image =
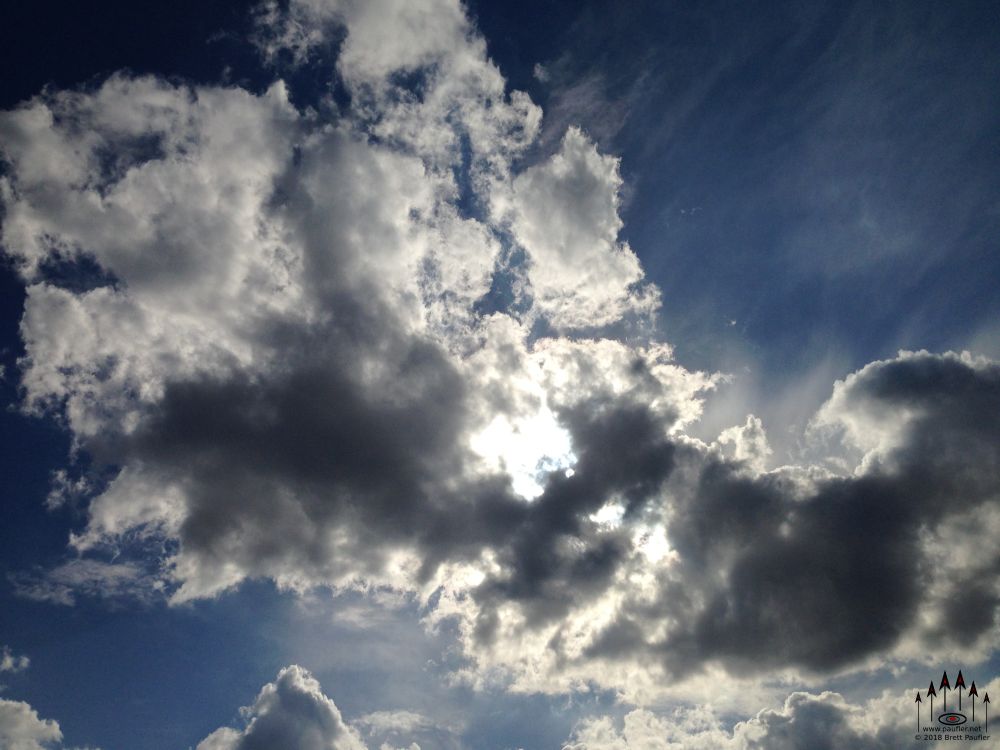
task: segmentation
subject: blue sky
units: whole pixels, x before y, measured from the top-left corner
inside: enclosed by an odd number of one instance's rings
[[[0,740],[15,748],[564,748],[577,749],[909,747],[912,692],[947,669],[999,690],[997,576],[1000,314],[1000,128],[998,10],[990,3],[491,3],[296,0],[281,3],[27,4],[4,11],[0,96],[0,397],[0,649]]]

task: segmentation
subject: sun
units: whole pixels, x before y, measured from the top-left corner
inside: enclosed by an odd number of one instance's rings
[[[555,415],[548,406],[543,404],[535,413],[519,417],[504,415],[495,416],[484,429],[474,435],[471,441],[472,450],[481,457],[490,470],[507,472],[511,478],[513,491],[526,500],[534,500],[544,492],[545,477],[553,471],[572,472],[577,459],[572,450],[570,435],[559,423]]]

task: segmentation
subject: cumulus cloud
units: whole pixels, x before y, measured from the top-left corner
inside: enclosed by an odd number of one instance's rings
[[[704,706],[679,708],[669,713],[656,713],[642,708],[627,713],[620,724],[605,716],[583,721],[564,746],[564,750],[820,750],[842,748],[858,748],[862,750],[890,750],[925,747],[946,747],[955,744],[945,740],[932,742],[914,738],[912,694],[888,694],[860,703],[851,703],[838,693],[826,692],[819,694],[796,692],[789,695],[780,708],[768,708],[727,730],[712,710]]]
[[[261,93],[116,75],[91,90],[46,92],[1,116],[3,242],[26,286],[21,374],[25,411],[58,417],[109,481],[72,487],[90,498],[86,526],[70,539],[78,558],[46,575],[17,579],[23,595],[71,603],[76,592],[162,592],[175,603],[219,594],[249,578],[268,578],[289,589],[384,585],[418,595],[428,628],[455,623],[472,683],[498,674],[514,689],[556,691],[594,683],[638,695],[714,669],[746,676],[763,667],[819,675],[940,645],[985,653],[996,631],[998,494],[998,365],[966,356],[910,353],[869,365],[836,384],[815,428],[840,433],[863,457],[855,473],[837,476],[806,466],[768,470],[765,426],[753,416],[709,445],[684,435],[719,377],[681,367],[648,323],[659,297],[620,234],[618,162],[570,128],[555,153],[531,155],[542,113],[522,92],[510,92],[458,1],[352,3],[297,0],[261,14],[260,44],[304,60],[318,44],[341,45],[335,74],[350,93],[350,106],[297,110],[280,80]],[[333,727],[341,720],[304,672],[288,671],[256,703],[246,730],[220,729],[204,747],[247,747],[284,728],[285,699]],[[960,602],[975,610],[959,631],[941,628],[943,613]],[[963,539],[982,554],[941,556],[939,543]]]
[[[817,750],[849,747],[874,750],[945,745],[914,739],[914,710],[911,692],[886,691],[877,697],[851,703],[840,694],[828,691],[820,693],[794,692],[743,720],[727,723],[712,705],[683,703],[667,710],[633,709],[618,720],[608,716],[590,717],[579,722],[563,746],[564,750]],[[243,729],[225,727],[215,731],[199,744],[196,750],[235,750],[278,747],[291,749],[366,750],[370,748],[463,747],[458,728],[442,726],[431,718],[407,710],[375,711],[346,723],[333,701],[325,695],[317,680],[304,668],[294,665],[281,669],[275,681],[264,686],[253,704],[241,710]],[[994,680],[980,690],[995,690],[998,681]]]
[[[331,699],[324,695],[318,682],[309,672],[295,664],[281,670],[275,681],[264,686],[253,704],[242,711],[247,726],[240,730],[224,727],[214,732],[197,745],[197,750],[250,750],[281,747],[290,750],[367,750],[358,733],[344,722],[339,710]]]
[[[0,746],[6,750],[56,750],[61,747],[67,750],[98,750],[94,748],[68,747],[62,744],[63,736],[59,723],[54,720],[40,718],[36,710],[26,702],[0,698]],[[30,665],[29,657],[22,655],[15,655],[6,644],[0,652],[0,672],[18,673],[28,669]],[[0,685],[0,691],[5,687]]]
[[[622,222],[618,213],[618,192],[621,185],[617,160],[598,153],[595,145],[578,129],[570,128],[566,133],[559,151],[547,161],[530,167],[513,180],[511,203],[511,225],[515,237],[526,249],[529,255],[531,288],[539,311],[557,328],[576,328],[606,325],[618,320],[625,312],[651,310],[658,306],[658,292],[652,287],[636,290],[644,276],[638,259],[628,246],[617,241]]]
[[[763,471],[767,464],[768,457],[772,454],[761,419],[753,415],[748,415],[746,422],[742,425],[727,428],[720,433],[718,441],[725,449],[730,449],[732,457],[736,460],[743,462],[752,470],[759,472]]]
[[[473,556],[525,513],[521,496],[511,492],[507,456],[483,456],[470,445],[499,415],[515,433],[538,412],[555,436],[565,432],[549,407],[538,355],[514,307],[491,315],[476,310],[499,275],[524,272],[503,266],[500,237],[505,219],[491,218],[493,193],[509,194],[511,159],[529,144],[539,115],[522,94],[510,94],[455,2],[447,39],[414,37],[410,6],[386,7],[398,54],[383,55],[382,23],[373,26],[366,6],[292,6],[289,13],[347,25],[347,41],[338,70],[363,101],[351,115],[330,120],[292,108],[280,81],[260,96],[232,88],[186,88],[150,78],[113,77],[94,91],[49,93],[3,115],[5,240],[29,289],[22,331],[28,353],[21,366],[26,410],[63,416],[79,448],[120,471],[89,505],[89,525],[71,543],[86,554],[158,537],[181,541],[166,567],[179,599],[213,594],[251,576],[268,576],[288,585],[334,584],[379,575],[408,555],[420,555],[422,575],[430,575],[437,557]],[[61,582],[130,579],[75,562],[46,589],[32,583],[20,587],[31,595],[71,601]],[[455,203],[463,181],[468,181],[489,215],[480,220],[464,217]],[[570,142],[609,177],[616,171],[575,133]],[[539,445],[523,471],[566,458]],[[466,516],[478,536],[462,541],[452,519]],[[416,89],[396,74],[418,69],[428,76]],[[604,205],[614,214],[615,174]],[[450,134],[446,143],[424,142],[428,133]],[[468,160],[464,177],[453,174],[455,160]],[[669,352],[662,347],[650,356],[663,362]],[[289,543],[275,543],[279,527]]]
[[[889,421],[897,412],[888,406],[905,401],[905,413],[890,423],[891,437],[873,446],[854,475],[842,476],[785,468],[763,473],[747,472],[745,460],[731,460],[701,444],[674,436],[640,405],[587,403],[584,422],[572,424],[580,455],[573,478],[552,475],[535,508],[557,507],[550,527],[538,521],[525,527],[532,532],[550,528],[547,545],[530,536],[496,558],[500,568],[468,596],[456,595],[452,610],[465,618],[465,635],[482,666],[496,668],[514,662],[515,688],[557,690],[590,680],[624,686],[628,695],[641,696],[650,673],[665,685],[680,676],[713,675],[717,665],[736,676],[792,668],[804,676],[835,672],[891,658],[926,658],[927,653],[985,658],[996,635],[996,502],[997,424],[986,415],[996,413],[1000,369],[997,364],[964,356],[903,353],[897,359],[872,364],[839,384],[820,416],[850,432],[863,403]],[[607,523],[592,515],[607,498],[617,498],[617,522]],[[616,485],[590,465],[605,460],[633,485]],[[957,602],[966,602],[971,616],[959,629],[946,626]],[[649,555],[649,534],[662,527],[667,554]],[[587,450],[587,420],[592,420],[595,443]]]
[[[43,750],[57,746],[62,741],[62,733],[57,722],[40,718],[35,710],[25,702],[0,699],[0,745],[8,750]]]

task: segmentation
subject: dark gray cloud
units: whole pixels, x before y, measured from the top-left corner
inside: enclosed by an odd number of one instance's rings
[[[1000,461],[1000,428],[995,417],[1000,406],[1000,368],[992,364],[922,353],[873,364],[839,384],[825,417],[878,419],[888,434],[883,454],[860,476],[827,478],[805,488],[778,473],[750,476],[736,463],[684,450],[679,462],[698,463],[697,478],[688,490],[645,495],[644,502],[668,503],[668,534],[680,560],[663,574],[655,600],[626,603],[586,650],[586,657],[612,660],[640,656],[662,659],[668,671],[679,674],[717,662],[738,673],[793,665],[821,673],[862,661],[866,656],[890,654],[903,638],[917,631],[918,613],[936,609],[943,615],[960,600],[969,603],[973,613],[961,628],[963,646],[972,646],[996,627],[995,544],[975,536],[962,543],[978,547],[984,564],[967,572],[938,565],[926,537],[951,518],[969,512],[995,514],[999,487],[994,469]],[[931,582],[946,592],[940,601],[931,601],[926,593]],[[676,623],[663,638],[650,637],[664,621]],[[942,633],[922,633],[934,642]]]
[[[285,360],[286,371],[262,378],[242,376],[220,381],[182,382],[169,385],[157,410],[125,447],[124,454],[156,471],[184,476],[190,487],[188,512],[180,534],[187,551],[212,555],[224,549],[244,557],[251,569],[266,570],[268,556],[295,555],[304,567],[321,566],[338,555],[328,532],[342,525],[352,527],[359,536],[347,543],[353,548],[347,557],[356,560],[390,551],[394,541],[418,539],[442,492],[442,480],[460,469],[460,454],[456,444],[464,409],[464,382],[431,343],[370,341],[383,347],[383,358],[394,342],[399,348],[384,388],[366,388],[350,369],[354,359],[351,345],[338,347],[335,336],[319,336],[310,363]]]
[[[491,605],[514,600],[526,611],[529,623],[548,623],[564,616],[569,608],[611,587],[613,575],[631,551],[631,538],[623,531],[604,531],[589,518],[614,496],[625,498],[627,515],[638,515],[673,471],[674,444],[666,437],[661,421],[644,405],[596,399],[579,404],[562,414],[578,458],[571,477],[557,471],[549,475],[544,493],[525,511],[522,523],[498,545],[505,575],[482,584],[475,595],[483,607],[477,636],[488,637]]]

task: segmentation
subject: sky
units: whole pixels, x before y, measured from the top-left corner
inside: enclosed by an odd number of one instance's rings
[[[920,748],[1000,745],[985,724],[988,692],[1000,695],[1000,103],[1000,9],[988,2],[460,2],[456,0],[302,0],[67,3],[48,0],[4,8],[0,30],[0,584],[0,748],[15,750],[783,750]],[[940,728],[949,710],[964,718],[959,736]]]

